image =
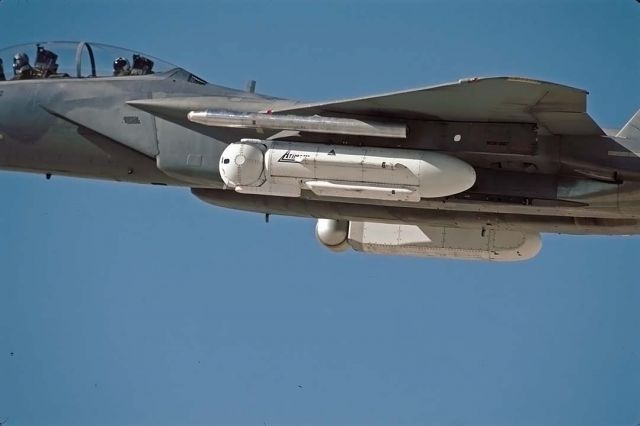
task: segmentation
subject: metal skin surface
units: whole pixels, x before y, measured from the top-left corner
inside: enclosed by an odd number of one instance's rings
[[[533,80],[503,78],[471,80],[416,91],[324,104],[306,104],[204,83],[186,71],[176,67],[160,74],[0,81],[0,169],[116,181],[191,187],[194,195],[211,204],[256,212],[333,219],[464,228],[607,235],[640,233],[640,140],[637,133],[640,115],[617,136],[608,136],[586,115],[585,91]],[[445,153],[472,165],[478,178],[471,189],[449,197],[406,202],[320,197],[305,189],[297,199],[265,195],[243,194],[224,188],[219,169],[220,157],[226,146],[243,138],[433,151]],[[318,115],[408,126],[405,139],[270,129],[209,126],[188,120],[190,111],[231,111],[238,114],[265,113],[302,116]],[[465,90],[482,99],[483,93],[493,93],[503,87],[535,106],[521,111],[502,110],[494,117],[475,104],[467,114],[457,99],[465,100]],[[487,100],[494,106],[507,105],[498,93]],[[553,95],[546,101],[529,93],[529,88]]]

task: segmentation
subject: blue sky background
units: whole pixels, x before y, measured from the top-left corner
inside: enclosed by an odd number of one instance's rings
[[[195,425],[226,424],[271,425],[372,424],[636,426],[640,421],[640,237],[581,237],[544,235],[541,255],[527,263],[501,264],[368,256],[356,253],[332,254],[315,241],[313,220],[276,217],[267,226],[260,215],[221,209],[199,202],[187,190],[81,180],[2,172],[0,180],[0,417],[10,425]],[[0,44],[9,45],[38,40],[85,39],[136,49],[181,65],[210,81],[239,88],[256,78],[259,92],[310,100],[348,97],[446,82],[472,76],[517,75],[556,81],[590,90],[589,111],[603,127],[620,128],[640,106],[640,4],[632,0],[448,1],[159,1],[1,0],[0,5]]]

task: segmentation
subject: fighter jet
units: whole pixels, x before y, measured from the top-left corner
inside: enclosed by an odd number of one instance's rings
[[[212,84],[179,67],[138,52],[88,42],[46,42],[1,49],[0,58],[14,69],[3,70],[0,85],[0,168],[7,170],[189,188],[195,197],[218,206],[263,213],[317,218],[316,235],[320,242],[336,252],[347,249],[382,254],[503,261],[525,260],[537,255],[541,246],[540,233],[621,235],[640,233],[640,111],[618,132],[605,132],[586,112],[587,91],[559,84],[518,77],[471,78],[432,87],[330,102],[309,103],[257,94],[253,83],[242,91]]]

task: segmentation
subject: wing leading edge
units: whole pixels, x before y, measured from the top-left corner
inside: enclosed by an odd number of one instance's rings
[[[493,77],[461,80],[456,83],[433,86],[419,89],[325,103],[299,104],[272,109],[273,113],[284,113],[306,115],[325,114],[355,115],[377,117],[382,116],[391,118],[448,121],[501,122],[536,123],[542,133],[558,135],[604,135],[605,133],[586,112],[587,91],[554,83],[515,77]]]

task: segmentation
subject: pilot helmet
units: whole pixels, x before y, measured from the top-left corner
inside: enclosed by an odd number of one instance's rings
[[[26,53],[22,52],[20,52],[15,55],[13,59],[13,68],[17,70],[29,64],[29,59]]]
[[[119,57],[114,60],[113,67],[115,72],[125,71],[129,71],[130,70],[130,66],[129,62],[126,58],[122,57]]]

